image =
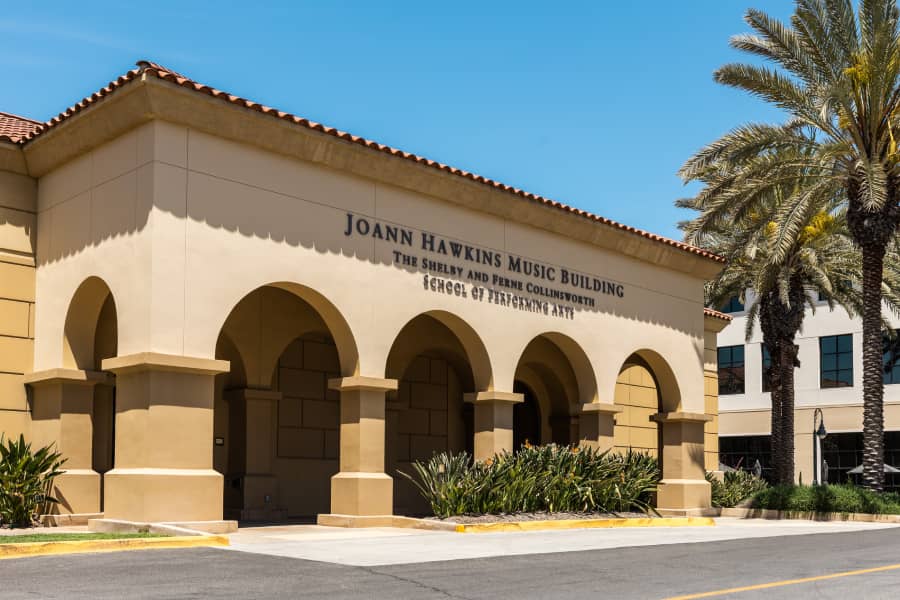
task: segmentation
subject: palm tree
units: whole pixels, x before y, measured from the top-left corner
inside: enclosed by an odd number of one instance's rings
[[[784,252],[776,253],[775,249],[781,241],[777,225],[773,220],[783,204],[804,191],[802,187],[784,186],[770,189],[766,198],[759,198],[754,211],[728,219],[718,220],[705,219],[705,194],[678,202],[678,206],[699,211],[700,215],[695,220],[681,224],[687,240],[728,258],[728,265],[707,288],[707,302],[713,306],[720,306],[731,297],[738,296],[746,303],[750,298],[745,337],[750,338],[758,321],[763,335],[763,342],[773,360],[770,375],[771,407],[771,447],[775,484],[793,484],[794,477],[794,369],[799,366],[795,336],[801,330],[807,305],[815,310],[817,297],[821,294],[833,306],[836,301],[852,311],[860,306],[861,298],[854,283],[860,276],[860,262],[847,232],[845,213],[838,211],[824,211],[812,215]],[[707,187],[714,186],[728,173],[714,166],[701,177]],[[753,296],[746,295],[752,288]]]
[[[896,140],[900,135],[900,13],[895,0],[858,0],[858,12],[850,0],[797,0],[789,26],[757,10],[747,11],[746,20],[755,33],[732,37],[731,46],[767,61],[771,65],[727,64],[714,73],[718,82],[756,95],[785,112],[788,118],[781,124],[749,124],[735,129],[694,155],[679,172],[685,180],[694,180],[713,163],[743,162],[743,166],[702,191],[708,210],[704,217],[715,221],[725,215],[745,215],[771,188],[803,178],[809,180],[802,192],[783,205],[776,218],[780,239],[774,248],[775,257],[783,259],[803,225],[839,192],[846,200],[847,228],[861,255],[863,343],[863,484],[875,490],[883,487],[882,283],[885,255],[900,226],[900,157]]]

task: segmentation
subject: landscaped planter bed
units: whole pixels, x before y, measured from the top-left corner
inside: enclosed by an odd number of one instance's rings
[[[617,519],[636,518],[656,518],[656,516],[639,512],[610,513],[604,512],[582,513],[570,512],[532,512],[528,513],[497,514],[475,515],[459,515],[445,518],[429,517],[429,520],[462,524],[475,524],[544,521],[577,520]]]

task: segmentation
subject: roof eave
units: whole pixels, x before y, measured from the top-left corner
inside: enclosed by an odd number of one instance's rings
[[[38,177],[73,158],[154,118],[179,124],[217,136],[431,196],[475,210],[550,231],[705,280],[713,278],[725,266],[719,260],[591,218],[577,212],[526,197],[334,136],[190,89],[143,72],[124,81],[102,97],[102,101],[89,104],[42,132],[23,146],[29,174]]]

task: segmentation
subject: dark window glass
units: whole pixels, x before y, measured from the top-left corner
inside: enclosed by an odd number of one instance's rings
[[[721,306],[719,310],[725,313],[734,313],[741,312],[745,310],[744,304],[740,302],[739,296],[732,296],[728,301]]]
[[[891,340],[886,334],[884,337],[884,344],[883,363],[884,367],[883,374],[883,384],[900,384],[900,330],[898,330],[896,339]]]
[[[849,474],[850,470],[862,464],[863,444],[862,433],[829,433],[822,444],[826,468],[826,480],[830,483],[845,483],[849,481],[861,485],[861,474]],[[885,431],[884,440],[885,464],[896,467],[900,466],[900,432],[892,431]],[[885,488],[891,491],[900,491],[900,474],[885,473]]]
[[[728,467],[753,472],[757,461],[759,461],[763,477],[768,479],[771,472],[771,443],[770,436],[743,436],[739,437],[719,437],[719,463]]]
[[[769,350],[765,344],[761,344],[762,352],[762,392],[771,392],[771,381],[772,359]]]
[[[852,335],[847,334],[820,338],[820,388],[852,387],[853,380]]]
[[[718,349],[718,365],[719,395],[739,394],[743,394],[745,390],[744,362],[744,346],[740,346],[722,347]]]

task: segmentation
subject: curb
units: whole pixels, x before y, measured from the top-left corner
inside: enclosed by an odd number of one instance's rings
[[[544,521],[527,521],[472,524],[455,524],[456,533],[481,533],[523,531],[542,531],[599,528],[670,527],[682,527],[715,526],[715,520],[708,517],[664,517],[662,518],[620,518],[598,519],[579,519]]]
[[[212,547],[229,546],[229,539],[224,536],[176,536],[177,537],[141,538],[96,540],[73,540],[0,544],[0,560],[36,556],[125,551],[134,550],[186,548],[197,547]]]
[[[720,516],[747,519],[783,520],[806,520],[822,522],[858,522],[900,524],[900,515],[861,513],[830,513],[774,510],[768,509],[742,508],[722,508]]]

